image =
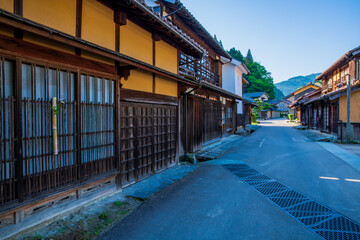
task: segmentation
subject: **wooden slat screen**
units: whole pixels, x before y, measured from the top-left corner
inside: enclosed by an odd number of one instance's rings
[[[104,173],[117,170],[115,159],[115,80],[98,76],[83,74],[79,79],[80,73],[62,68],[45,64],[34,63],[27,60],[11,60],[0,57],[0,182],[0,204],[32,197],[38,194],[77,182]],[[62,103],[57,118],[58,144],[58,154],[54,155],[52,125],[52,105],[51,101],[54,96]],[[16,117],[15,113],[18,109],[19,115],[20,131],[16,131]],[[78,80],[81,90],[76,94],[76,86]],[[77,146],[77,138],[81,139],[81,146]],[[21,160],[15,159],[16,153],[22,151],[18,156]],[[19,83],[19,90],[15,89],[15,82]],[[80,111],[79,115],[75,114],[78,107]],[[77,104],[76,99],[80,99],[80,105]],[[16,93],[20,96],[18,102]],[[75,126],[81,126],[78,130]]]
[[[138,170],[138,178],[145,177],[152,174],[152,167],[154,155],[153,148],[154,125],[154,121],[153,112],[154,110],[151,105],[145,104],[138,104],[136,111],[136,128],[137,140],[136,138],[137,143],[138,153],[137,152],[138,161],[136,165]]]
[[[126,185],[126,184],[134,182],[136,177],[135,168],[135,133],[134,135],[135,129],[135,108],[134,104],[123,102],[121,104],[121,111],[120,115],[121,123],[121,127],[120,131],[121,135],[121,142],[120,140],[121,148],[121,165],[122,179],[122,183]]]
[[[115,82],[112,80],[102,78],[89,75],[81,75],[81,119],[81,158],[82,176],[88,177],[109,171],[115,168],[115,124],[114,120],[115,106],[114,100]]]
[[[144,104],[129,102],[121,102],[121,142],[122,180],[124,185],[131,183],[151,175],[158,171],[161,171],[174,164],[176,160],[176,138],[177,134],[176,129],[177,110],[176,106],[170,106],[150,104]]]
[[[0,61],[0,127],[0,204],[6,202],[15,200],[17,198],[16,189],[16,172],[15,174],[16,161],[14,151],[15,136],[14,135],[14,107],[15,103],[14,92],[14,71],[15,63],[7,59],[1,58]]]
[[[24,194],[25,197],[74,182],[77,180],[75,165],[74,130],[74,111],[75,107],[74,94],[74,89],[75,73],[68,71],[40,66],[34,64],[22,63],[22,94],[23,134],[22,132],[23,160]],[[59,101],[63,101],[58,117],[58,132],[59,154],[54,156],[52,132],[52,108],[51,99],[55,96]]]

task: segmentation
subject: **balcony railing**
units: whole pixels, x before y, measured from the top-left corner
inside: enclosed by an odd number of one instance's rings
[[[194,78],[197,80],[202,81],[200,80],[205,81],[217,86],[220,86],[220,78],[218,73],[217,75],[215,68],[214,70],[209,68],[209,64],[205,64],[204,65],[203,60],[196,59],[190,56],[189,56],[182,54],[180,55],[179,64],[179,72],[180,74],[185,76]]]

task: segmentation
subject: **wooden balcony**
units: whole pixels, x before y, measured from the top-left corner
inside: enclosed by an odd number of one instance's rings
[[[179,58],[179,74],[184,76],[193,78],[200,81],[205,81],[214,85],[220,87],[220,77],[216,70],[216,65],[211,66],[210,62],[203,59],[196,59],[190,56],[184,55],[186,54],[181,54]]]

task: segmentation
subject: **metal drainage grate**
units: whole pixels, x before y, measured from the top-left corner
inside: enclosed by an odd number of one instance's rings
[[[231,164],[229,165],[224,165],[224,167],[237,176],[243,181],[252,187],[283,210],[305,225],[323,238],[329,240],[360,240],[360,225],[352,220],[317,202],[273,179],[256,170],[245,164]]]

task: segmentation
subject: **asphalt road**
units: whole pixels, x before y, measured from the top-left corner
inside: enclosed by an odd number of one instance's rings
[[[104,239],[320,239],[317,235],[275,205],[222,167],[222,163],[235,163],[240,160],[254,168],[279,181],[299,192],[323,204],[360,223],[360,182],[348,180],[360,180],[360,172],[349,165],[314,142],[308,142],[300,131],[288,126],[283,120],[265,121],[261,128],[245,140],[236,144],[218,160],[204,163],[193,173],[159,193],[154,195],[141,206],[112,229],[101,237]]]

